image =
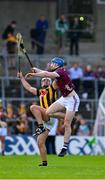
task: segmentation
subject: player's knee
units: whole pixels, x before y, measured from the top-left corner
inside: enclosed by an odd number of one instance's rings
[[[30,107],[30,111],[32,112],[38,109],[37,108],[35,105],[31,105]]]
[[[30,111],[33,112],[34,106],[35,105],[31,105],[30,107]]]

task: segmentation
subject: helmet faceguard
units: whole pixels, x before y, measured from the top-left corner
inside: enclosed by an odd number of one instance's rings
[[[47,88],[50,84],[51,86],[52,81],[51,78],[45,77],[46,78],[42,78],[41,81],[41,85],[43,88]]]

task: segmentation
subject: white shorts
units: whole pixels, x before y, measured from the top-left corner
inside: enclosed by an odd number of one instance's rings
[[[58,120],[55,118],[50,118],[50,120],[48,122],[44,123],[44,127],[50,131],[52,130],[52,131],[56,131],[57,126],[58,124]],[[53,133],[54,132],[52,132],[52,133]]]
[[[61,105],[66,108],[67,111],[76,112],[78,111],[78,109],[80,102],[79,96],[76,94],[72,96],[63,97],[62,95],[56,102],[57,102]]]
[[[7,136],[7,128],[0,128],[0,136]]]

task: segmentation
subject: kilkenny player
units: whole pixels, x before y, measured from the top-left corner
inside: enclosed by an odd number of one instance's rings
[[[43,123],[43,119],[46,120],[46,115],[45,113],[49,106],[56,100],[57,96],[56,90],[54,88],[52,82],[50,78],[42,78],[41,83],[41,89],[37,89],[37,88],[31,86],[25,79],[22,73],[23,72],[18,72],[17,75],[21,80],[22,84],[23,84],[24,88],[33,94],[39,96],[40,104],[40,106],[36,105],[31,105],[30,108],[31,111],[38,123],[38,129],[37,127],[35,135],[39,135],[37,137],[37,141],[41,157],[42,162],[43,163],[39,165],[42,166],[46,166],[48,165],[47,160],[47,153],[46,149],[45,142],[48,136],[49,132],[53,127],[54,123],[56,120],[55,118],[51,118],[48,122],[44,123],[44,126]]]

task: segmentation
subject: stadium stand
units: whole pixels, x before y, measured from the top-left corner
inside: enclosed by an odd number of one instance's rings
[[[105,66],[105,28],[103,24],[105,18],[105,14],[104,7],[100,5],[95,2],[91,3],[91,1],[81,0],[81,7],[77,0],[75,2],[71,1],[65,1],[63,5],[60,1],[53,0],[51,1],[36,1],[38,0],[28,2],[28,0],[20,1],[4,1],[6,0],[0,2],[0,17],[2,17],[0,31],[3,32],[5,26],[12,20],[13,14],[17,24],[16,32],[21,32],[23,36],[25,44],[26,49],[28,50],[29,56],[34,66],[41,67],[42,69],[46,68],[45,65],[50,61],[48,60],[57,55],[55,49],[55,28],[54,24],[56,19],[63,13],[69,22],[73,18],[78,16],[83,29],[81,31],[82,35],[80,41],[80,56],[69,56],[69,44],[68,35],[66,34],[65,40],[65,45],[61,51],[60,55],[64,58],[67,63],[69,69],[73,63],[77,62],[81,65],[83,69],[90,64],[95,72],[97,65]],[[5,108],[8,102],[12,102],[14,106],[18,106],[22,101],[28,105],[34,100],[33,96],[25,91],[16,77],[16,73],[18,69],[18,58],[16,54],[12,55],[13,60],[15,61],[16,67],[11,67],[9,66],[11,58],[11,54],[5,54],[3,50],[4,47],[2,42],[0,42],[0,98],[2,99],[3,105]],[[95,119],[99,97],[104,87],[105,83],[104,78],[99,81],[96,77],[90,80],[83,77],[81,80],[79,92],[81,99],[80,113],[82,114],[85,119],[93,125]],[[35,54],[35,51],[31,52],[31,47],[30,30],[34,26],[36,21],[42,12],[47,18],[49,22],[49,28],[46,41],[45,54],[42,56]],[[23,73],[27,73],[31,69],[25,57],[21,54],[21,68]],[[32,85],[39,86],[40,82],[39,77],[30,81]],[[8,15],[9,16],[2,16],[4,8]],[[12,10],[12,14],[8,6],[8,2]],[[28,15],[27,10],[30,12],[30,16]],[[23,14],[25,14],[25,20],[23,15]],[[18,10],[20,13],[17,15]],[[34,129],[32,127],[32,132]]]

